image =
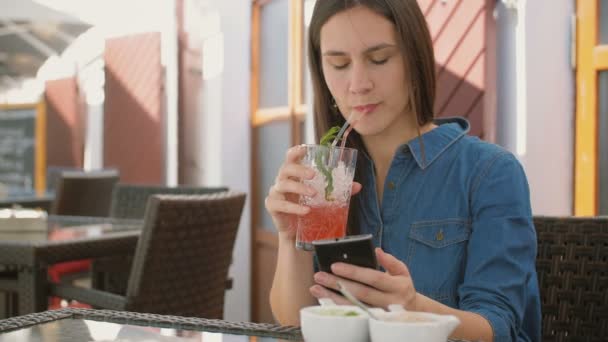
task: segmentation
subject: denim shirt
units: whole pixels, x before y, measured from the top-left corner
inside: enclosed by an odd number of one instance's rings
[[[373,234],[375,244],[402,261],[408,266],[417,292],[453,308],[476,313],[487,319],[492,327],[495,341],[540,341],[540,299],[535,264],[537,246],[535,230],[533,225],[527,180],[521,165],[511,153],[497,146],[468,135],[469,123],[463,118],[436,119],[438,127],[422,135],[426,159],[422,156],[420,142],[418,137],[399,147],[395,153],[385,181],[381,207],[377,200],[374,165],[370,158],[363,153],[357,162],[364,163],[366,177],[362,178],[363,187],[359,196],[361,233]]]

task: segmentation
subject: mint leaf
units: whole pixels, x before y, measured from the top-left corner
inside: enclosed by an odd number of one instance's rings
[[[322,152],[317,154],[315,158],[315,163],[318,169],[324,176],[326,181],[325,194],[325,199],[328,201],[334,200],[331,198],[331,194],[333,191],[333,181],[332,170],[323,162],[324,158],[328,163],[329,159],[329,150],[323,150]],[[320,141],[320,145],[330,147],[331,143],[335,139],[337,134],[340,130],[340,126],[333,126],[324,134]]]
[[[337,134],[340,130],[340,126],[334,126],[329,129],[321,139],[320,141],[320,145],[327,146],[329,146],[334,139],[335,139]]]
[[[318,170],[322,173],[325,178],[326,182],[325,193],[325,198],[327,201],[331,201],[331,194],[333,191],[333,180],[332,171],[324,164],[324,159],[327,161],[329,157],[329,150],[321,150],[315,157],[315,163]]]

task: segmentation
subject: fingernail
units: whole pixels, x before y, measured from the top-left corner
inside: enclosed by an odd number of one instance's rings
[[[334,273],[337,273],[343,270],[344,266],[339,263],[335,263],[331,265],[331,268]]]
[[[314,274],[314,277],[315,281],[322,282],[323,282],[327,279],[327,275],[325,273],[321,272],[318,272]]]

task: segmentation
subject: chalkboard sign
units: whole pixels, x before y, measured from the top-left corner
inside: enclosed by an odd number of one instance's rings
[[[36,104],[8,105],[0,105],[0,182],[7,186],[10,193],[18,194],[31,192],[35,190],[39,193],[44,192],[45,184],[45,110],[43,102]]]

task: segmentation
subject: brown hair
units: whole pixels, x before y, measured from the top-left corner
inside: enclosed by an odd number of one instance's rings
[[[324,78],[321,59],[320,40],[322,26],[334,15],[357,6],[364,6],[381,15],[393,23],[397,32],[398,42],[403,56],[404,67],[408,71],[409,93],[403,95],[408,96],[410,109],[416,116],[419,127],[432,121],[434,117],[433,110],[435,95],[435,62],[432,42],[425,18],[416,0],[317,0],[313,12],[309,29],[308,42],[308,58],[314,94],[314,106],[315,132],[318,140],[331,126],[342,126],[345,121],[343,117],[334,112],[331,94]],[[351,208],[349,212],[349,234],[354,234],[360,232],[357,217],[353,214],[358,212],[357,201],[351,201]],[[361,152],[365,152],[365,148],[360,137],[357,132],[353,131],[348,136],[347,146],[354,147],[360,151],[359,157],[363,158]],[[360,181],[362,163],[358,161],[355,180]]]

